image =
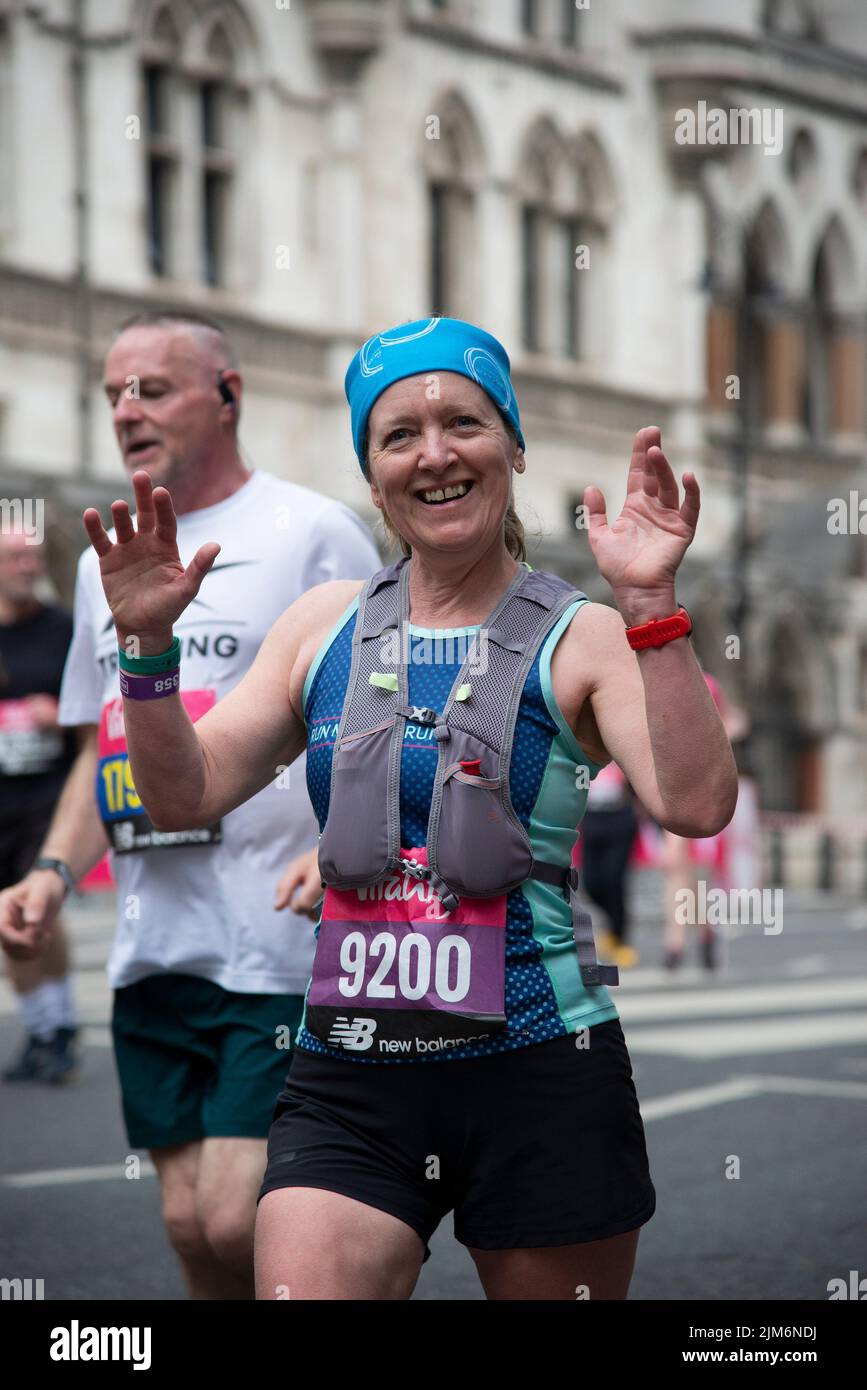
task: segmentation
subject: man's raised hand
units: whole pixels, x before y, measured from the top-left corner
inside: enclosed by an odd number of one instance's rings
[[[84,526],[99,559],[103,587],[121,642],[134,635],[141,642],[141,654],[164,649],[171,641],[171,627],[195,596],[221,548],[212,541],[201,546],[186,569],[182,565],[176,543],[177,523],[169,492],[163,486],[154,488],[147,472],[139,469],[133,476],[136,511],[135,526],[126,501],[115,501],[110,508],[117,538],[112,544],[96,508],[88,508],[83,515]]]

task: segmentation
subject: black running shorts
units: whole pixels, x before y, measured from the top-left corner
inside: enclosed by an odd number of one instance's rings
[[[29,873],[48,832],[54,808],[53,803],[46,806],[0,813],[0,890],[16,884]]]
[[[455,1238],[466,1246],[486,1250],[558,1246],[607,1238],[640,1227],[654,1215],[655,1198],[630,1062],[619,1019],[590,1027],[588,1048],[577,1048],[575,1034],[488,1057],[448,1062],[378,1066],[295,1051],[284,1091],[278,1099],[269,1139],[268,1162],[260,1197],[277,1188],[300,1186],[335,1191],[401,1219],[427,1243],[444,1215],[453,1209]]]

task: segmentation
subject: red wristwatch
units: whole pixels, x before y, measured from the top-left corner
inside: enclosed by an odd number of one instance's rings
[[[626,636],[630,646],[636,651],[652,647],[659,647],[682,636],[688,636],[693,630],[691,619],[686,609],[681,606],[674,615],[665,618],[655,619],[643,624],[625,628]]]

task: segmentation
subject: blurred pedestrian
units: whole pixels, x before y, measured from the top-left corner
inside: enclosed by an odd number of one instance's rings
[[[613,761],[602,768],[590,784],[586,811],[581,826],[583,880],[586,893],[606,915],[609,928],[598,936],[599,952],[619,967],[628,968],[638,964],[639,954],[628,942],[629,927],[627,893],[628,864],[637,829],[637,822],[631,789],[621,769]]]
[[[75,603],[75,632],[62,687],[60,720],[85,730],[86,746],[74,766],[43,851],[63,861],[73,881],[94,865],[110,842],[118,890],[118,925],[107,972],[114,991],[113,1038],[129,1144],[149,1150],[159,1175],[165,1229],[181,1261],[191,1298],[234,1299],[253,1297],[252,1250],[256,1199],[265,1166],[268,1127],[298,1029],[313,955],[313,927],[304,912],[321,894],[316,858],[317,828],[301,772],[288,780],[289,754],[275,761],[271,783],[239,808],[204,827],[164,831],[149,820],[131,778],[118,676],[119,652],[95,553],[88,547],[79,564]],[[350,510],[318,493],[246,466],[238,442],[243,382],[232,347],[220,326],[195,314],[153,312],[123,324],[108,353],[103,382],[124,467],[168,489],[178,518],[177,541],[183,564],[164,568],[158,582],[170,586],[187,565],[198,573],[204,541],[219,540],[222,551],[178,628],[186,671],[181,699],[192,720],[233,694],[278,615],[307,590],[328,581],[365,578],[380,562],[368,530]],[[0,898],[0,934],[8,951],[33,951],[49,934],[66,886],[55,874],[50,892],[32,875]],[[121,660],[136,660],[147,639],[147,613],[141,629],[128,634]],[[111,507],[123,541],[131,524],[125,502]],[[276,913],[290,894],[294,911],[288,923]],[[258,713],[251,709],[247,737],[255,743]]]
[[[75,755],[75,736],[58,726],[58,704],[63,668],[72,635],[72,617],[61,608],[41,601],[37,592],[45,577],[44,546],[19,530],[0,531],[0,890],[28,875],[38,857],[59,793]],[[16,1057],[1,1075],[5,1082],[43,1081],[55,1084],[68,1080],[75,1070],[76,1021],[70,974],[68,937],[62,920],[58,919],[48,951],[40,958],[28,961],[7,959],[7,973],[18,1000],[26,1036]],[[35,872],[55,876],[50,868]]]

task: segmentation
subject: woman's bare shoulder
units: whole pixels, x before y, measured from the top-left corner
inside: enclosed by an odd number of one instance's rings
[[[610,655],[611,649],[623,645],[624,623],[617,610],[602,603],[589,601],[582,604],[572,617],[555,651],[552,672],[556,671],[575,689],[581,687],[592,689],[601,666]]]
[[[297,636],[297,654],[292,666],[291,701],[296,710],[301,710],[302,694],[306,677],[319,649],[342,615],[362,590],[367,579],[331,581],[315,586],[303,594],[283,616],[280,621],[289,620]]]
[[[312,623],[325,627],[324,636],[341,614],[352,602],[367,582],[367,579],[331,581],[317,585],[306,591],[292,607]]]
[[[585,752],[597,762],[606,762],[609,757],[597,725],[591,698],[598,684],[599,674],[604,664],[611,660],[612,650],[619,650],[618,643],[623,644],[623,622],[618,612],[602,603],[586,602],[573,616],[553,654],[551,665],[551,674],[554,696],[566,720]]]

